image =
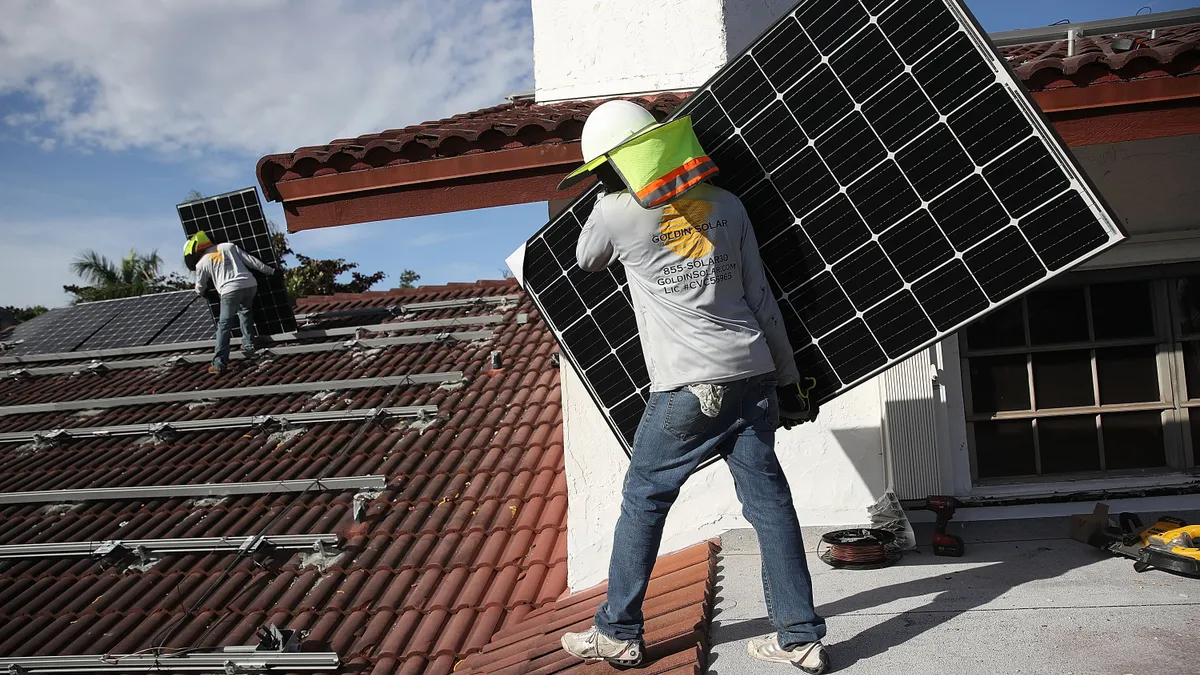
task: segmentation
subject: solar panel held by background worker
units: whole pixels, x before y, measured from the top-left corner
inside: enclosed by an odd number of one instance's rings
[[[233,243],[213,244],[205,232],[201,231],[190,237],[184,248],[185,265],[196,273],[195,288],[197,294],[202,295],[209,282],[213,283],[220,297],[220,313],[217,325],[215,355],[208,372],[215,374],[223,374],[229,363],[230,342],[235,314],[241,328],[243,353],[248,356],[254,354],[256,337],[252,311],[258,283],[251,270],[270,276],[282,273],[249,254]]]

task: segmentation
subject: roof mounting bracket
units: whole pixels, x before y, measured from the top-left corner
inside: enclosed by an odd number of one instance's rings
[[[306,427],[294,423],[285,417],[278,417],[269,415],[255,417],[253,426],[263,431],[276,433],[293,431],[299,429],[305,429]]]
[[[65,429],[59,428],[40,433],[35,433],[33,439],[36,448],[42,448],[55,447],[72,438],[70,432]]]
[[[302,559],[304,566],[310,565],[314,566],[323,573],[327,571],[331,564],[336,561],[337,555],[327,549],[324,541],[318,540],[313,543],[310,554]]]
[[[238,551],[241,552],[252,553],[258,550],[265,541],[265,538],[261,535],[254,535],[256,536],[247,537],[243,543],[239,546]],[[315,547],[321,545],[321,541],[317,540],[314,544]]]
[[[257,361],[272,361],[279,357],[277,353],[266,347],[262,347],[255,350],[252,358]]]
[[[260,626],[256,629],[256,633],[259,638],[259,643],[254,652],[277,652],[296,653],[299,647],[297,631],[290,629],[280,629],[272,623],[266,626]]]
[[[121,540],[104,540],[96,547],[92,553],[93,557],[100,558],[110,555],[118,549],[122,548],[123,544]],[[142,548],[144,553],[145,551],[144,547],[139,546],[138,548]]]
[[[145,546],[139,545],[134,547],[133,552],[142,563],[151,563],[154,559],[148,550]]]
[[[150,424],[149,433],[157,442],[170,442],[180,437],[181,432],[168,422]]]

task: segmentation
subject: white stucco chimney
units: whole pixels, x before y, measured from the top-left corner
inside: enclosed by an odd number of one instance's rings
[[[695,89],[747,46],[756,36],[793,5],[796,0],[532,0],[536,101],[542,102]]]

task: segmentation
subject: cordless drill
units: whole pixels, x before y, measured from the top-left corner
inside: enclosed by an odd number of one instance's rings
[[[947,526],[960,502],[951,496],[928,496],[925,502],[925,508],[935,513],[937,517],[932,543],[934,555],[960,557],[964,554],[964,542],[960,537],[946,533]]]

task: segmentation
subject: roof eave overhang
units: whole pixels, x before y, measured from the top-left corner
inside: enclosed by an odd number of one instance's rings
[[[583,160],[578,141],[487,152],[279,182],[275,186],[283,202],[289,232],[300,230],[571,198],[583,192],[584,184],[563,192],[556,189],[560,180]],[[1196,134],[1200,133],[1200,75],[1158,78],[1033,92],[1033,97],[1069,147]]]

